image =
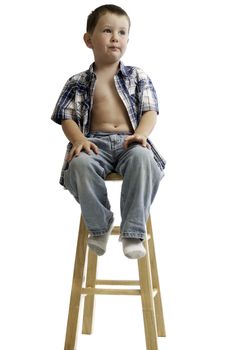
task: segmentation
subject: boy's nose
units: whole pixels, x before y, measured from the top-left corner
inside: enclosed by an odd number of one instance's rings
[[[116,33],[113,33],[111,39],[112,42],[118,42],[118,37]]]

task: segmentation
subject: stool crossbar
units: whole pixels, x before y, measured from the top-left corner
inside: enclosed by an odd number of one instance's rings
[[[137,260],[138,264],[138,270],[139,280],[107,280],[97,279],[97,263],[98,257],[91,249],[87,249],[88,232],[81,214],[75,260],[71,293],[68,317],[64,350],[73,350],[77,349],[77,327],[80,316],[80,304],[81,296],[85,297],[82,328],[82,334],[91,334],[93,325],[94,295],[132,295],[141,297],[146,345],[147,350],[158,350],[157,337],[166,337],[160,289],[156,260],[151,219],[150,214],[147,223],[147,236],[144,243],[147,254],[142,258]],[[123,180],[119,174],[113,173],[107,176],[106,180],[113,181]],[[120,228],[116,225],[111,234],[116,235],[120,235]],[[123,286],[124,288],[106,288],[106,286]],[[85,266],[87,272],[85,282],[84,279]],[[125,290],[125,286],[132,287]]]

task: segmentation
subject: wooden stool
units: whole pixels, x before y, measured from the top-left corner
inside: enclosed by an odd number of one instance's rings
[[[85,286],[83,288],[84,271],[87,252],[87,246],[88,232],[81,215],[80,222],[74,269],[72,287],[67,325],[65,345],[64,350],[75,350],[77,338],[77,326],[79,318],[80,301],[81,295],[85,295],[84,309],[82,334],[92,334],[94,299],[95,294],[108,295],[141,295],[146,343],[147,350],[158,350],[157,340],[157,336],[161,337],[165,337],[165,329],[159,283],[155,253],[152,227],[150,215],[147,222],[147,238],[144,243],[147,253],[145,257],[137,260],[138,264],[138,268],[139,280],[106,280],[96,279],[97,265],[97,256],[92,250],[88,249],[87,273]],[[96,288],[97,285],[122,286],[139,286],[139,289],[114,289]],[[115,173],[109,174],[106,180],[122,180],[121,176]],[[115,226],[112,232],[113,235],[120,233],[120,228]]]

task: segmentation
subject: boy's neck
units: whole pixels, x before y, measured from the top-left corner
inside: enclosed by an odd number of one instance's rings
[[[119,67],[119,62],[112,63],[110,64],[100,64],[95,62],[94,66],[94,70],[96,74],[100,73],[104,73],[105,74],[114,76],[118,71]]]

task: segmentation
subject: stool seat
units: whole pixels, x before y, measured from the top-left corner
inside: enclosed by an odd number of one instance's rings
[[[114,173],[111,173],[107,175],[105,180],[108,181],[119,181],[123,179],[123,178],[120,174],[116,173],[112,172]]]
[[[150,214],[146,225],[147,229],[147,234],[144,243],[146,254],[143,258],[137,260],[139,280],[109,280],[97,279],[97,265],[98,257],[92,250],[87,248],[88,232],[81,214],[74,267],[72,287],[70,301],[64,350],[73,350],[77,349],[77,327],[80,316],[80,300],[83,295],[85,299],[82,329],[82,334],[91,334],[93,326],[93,313],[94,309],[95,295],[128,295],[141,297],[146,345],[147,350],[158,350],[158,346],[157,337],[166,337],[158,274],[155,252],[152,226]],[[106,181],[118,181],[122,180],[122,176],[116,173],[112,173],[106,176]],[[139,288],[100,288],[97,286],[136,286]],[[112,234],[120,235],[120,226],[114,226]],[[84,281],[84,276],[85,264],[87,273],[85,284]]]

